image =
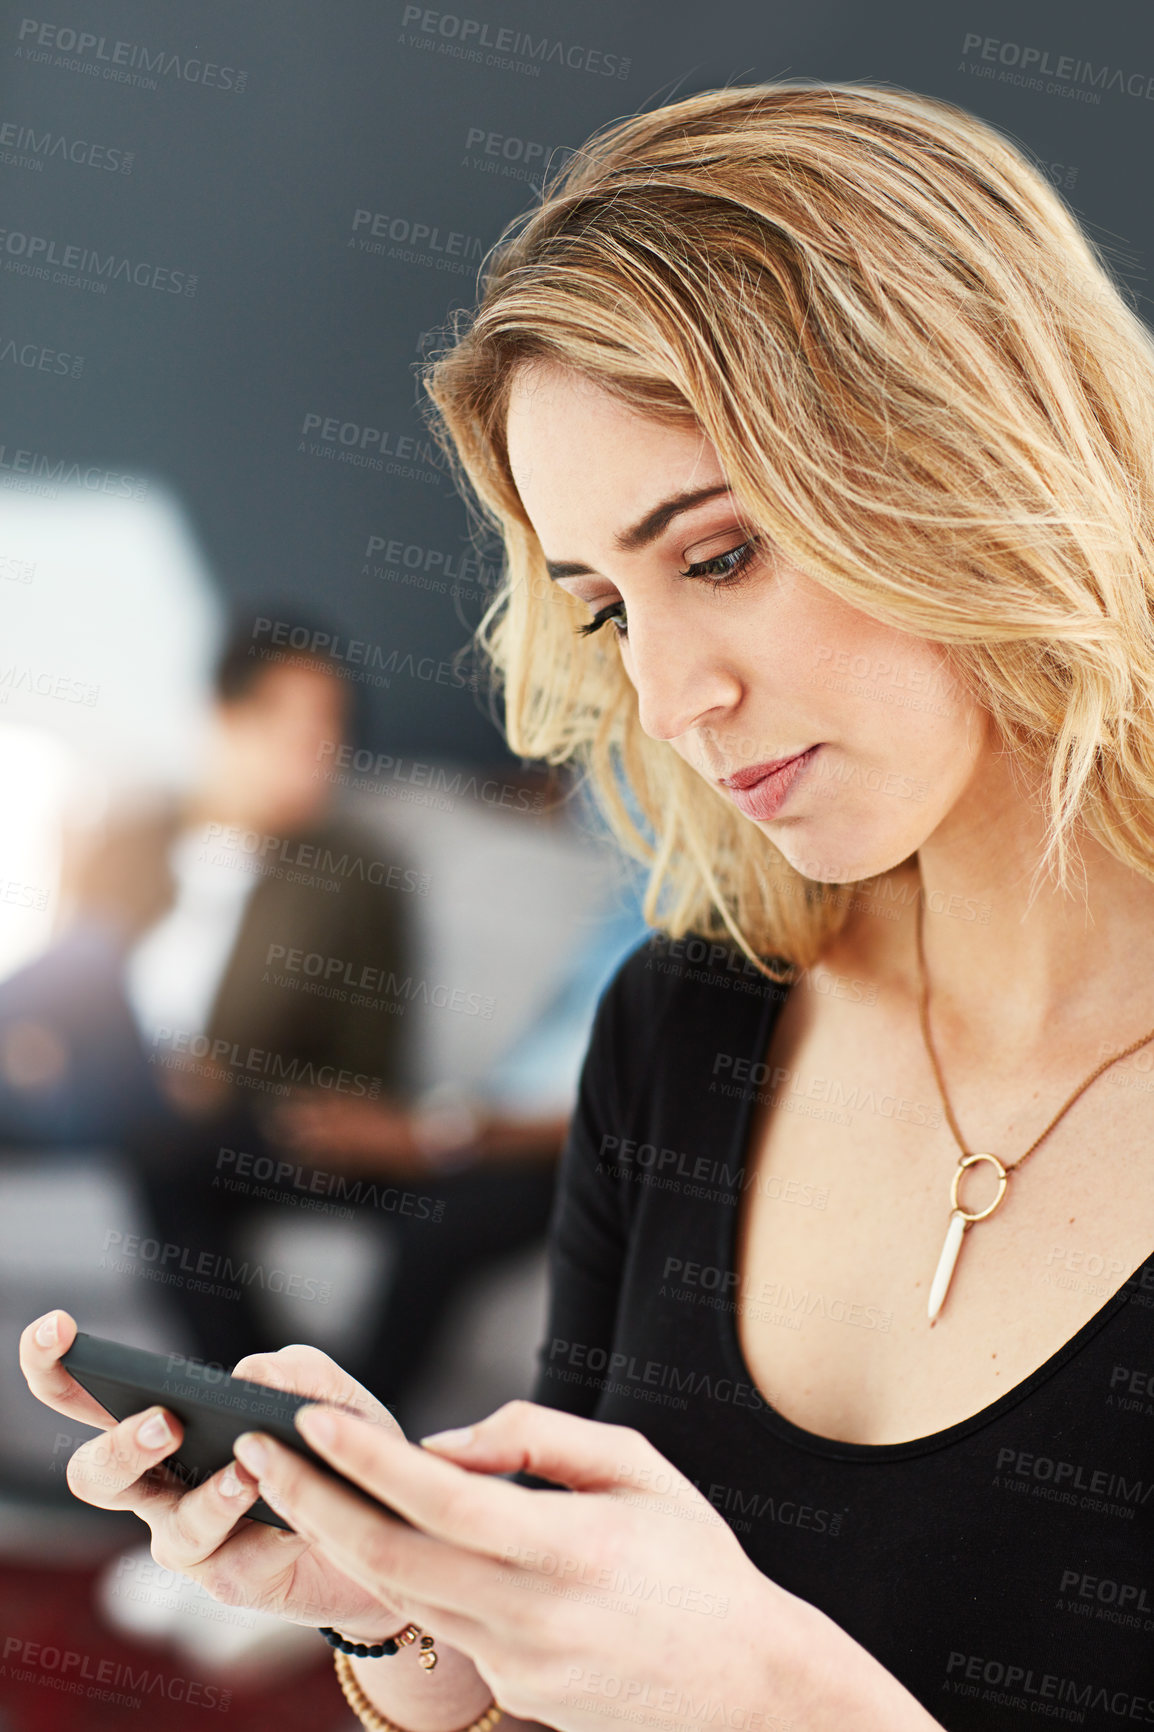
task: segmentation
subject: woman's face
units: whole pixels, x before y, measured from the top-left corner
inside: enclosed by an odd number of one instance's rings
[[[601,616],[637,694],[640,723],[716,787],[732,777],[748,786],[723,790],[764,831],[794,868],[814,881],[851,882],[888,870],[911,856],[968,798],[980,797],[981,770],[993,751],[989,717],[951,676],[938,646],[875,621],[748,536],[728,491],[716,450],[699,432],[671,427],[632,410],[586,379],[551,365],[522,366],[512,388],[507,428],[510,463],[520,498],[558,584]],[[773,776],[764,767],[804,753],[808,757]]]

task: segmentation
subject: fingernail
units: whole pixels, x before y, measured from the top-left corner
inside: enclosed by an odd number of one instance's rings
[[[244,1485],[236,1471],[235,1466],[230,1463],[223,1472],[218,1483],[221,1495],[227,1498],[237,1498],[248,1495],[249,1488]]]
[[[233,1445],[234,1453],[244,1466],[258,1477],[263,1473],[268,1464],[269,1457],[267,1448],[259,1439],[256,1434],[246,1433],[237,1438]]]
[[[147,1417],[138,1429],[137,1440],[140,1445],[149,1449],[162,1446],[173,1442],[174,1438],[163,1412],[158,1410]]]
[[[52,1347],[58,1343],[58,1331],[57,1314],[53,1312],[44,1317],[38,1324],[35,1331],[35,1338],[38,1344],[44,1347]]]
[[[443,1448],[447,1450],[466,1447],[474,1441],[475,1427],[468,1426],[457,1428],[452,1428],[422,1437],[419,1441],[422,1446],[429,1446],[435,1449]]]
[[[333,1417],[321,1408],[311,1407],[297,1411],[295,1418],[296,1426],[306,1440],[315,1444],[330,1445],[335,1441],[336,1429]]]

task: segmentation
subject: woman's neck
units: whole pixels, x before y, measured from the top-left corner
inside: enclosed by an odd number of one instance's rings
[[[1136,1038],[1154,1018],[1154,884],[1122,863],[1078,826],[1070,849],[1069,888],[1063,891],[1047,873],[1039,875],[1031,898],[1031,885],[1046,842],[1041,802],[1013,773],[1007,758],[998,757],[980,783],[919,850],[915,864],[925,902],[924,951],[936,1025],[976,1051],[997,1050],[1004,1065],[1069,1041],[1079,1052],[1097,1028],[1110,1038],[1134,1025],[1129,1038]],[[917,896],[909,898],[902,926],[904,953],[916,975]]]

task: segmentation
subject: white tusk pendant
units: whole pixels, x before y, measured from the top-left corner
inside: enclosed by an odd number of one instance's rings
[[[962,1154],[951,1182],[951,1213],[946,1235],[931,1287],[928,1303],[928,1315],[931,1326],[938,1316],[947,1295],[959,1254],[965,1229],[977,1221],[987,1219],[1001,1203],[1006,1191],[1010,1170],[990,1152]],[[978,1163],[990,1163],[996,1171],[998,1186],[996,1197],[982,1211],[968,1212],[960,1208],[958,1194],[959,1183],[965,1171]]]
[[[928,1318],[932,1324],[940,1311],[946,1297],[958,1258],[964,1234],[969,1223],[965,1215],[955,1208],[950,1215],[947,1231],[931,1287],[928,1302]]]

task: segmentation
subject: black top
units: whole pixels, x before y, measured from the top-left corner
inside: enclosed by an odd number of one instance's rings
[[[550,1234],[551,1300],[533,1399],[541,1404],[638,1429],[717,1507],[760,1572],[821,1609],[875,1656],[951,1732],[1060,1723],[1100,1728],[1154,1721],[1154,1255],[1039,1369],[970,1418],[924,1438],[876,1446],[829,1440],[787,1421],[758,1391],[741,1353],[732,1299],[736,1225],[754,1086],[727,1082],[735,1057],[762,1064],[786,988],[767,981],[740,955],[702,941],[655,937],[628,956],[600,1000],[561,1171]],[[703,1615],[692,1635],[715,1646],[720,1678],[725,1664],[725,1620]],[[862,1307],[850,1326],[885,1327],[885,1316]],[[819,1208],[822,1195],[802,1185],[792,1202]],[[783,1294],[784,1307],[807,1303],[805,1295]]]

